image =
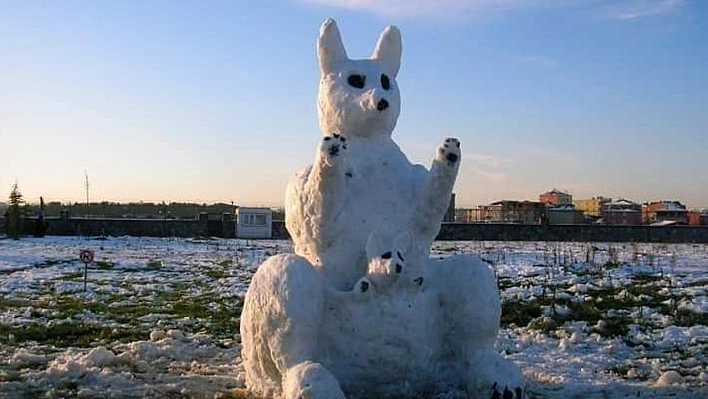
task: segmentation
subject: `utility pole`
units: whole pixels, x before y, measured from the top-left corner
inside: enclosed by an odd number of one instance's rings
[[[86,212],[86,217],[88,220],[89,216],[89,179],[87,174],[85,171],[85,179],[86,199],[86,207],[87,205]]]

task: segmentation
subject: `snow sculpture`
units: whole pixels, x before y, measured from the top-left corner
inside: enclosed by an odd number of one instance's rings
[[[279,255],[267,259],[257,271],[248,290],[241,319],[242,352],[247,388],[260,396],[289,399],[342,398],[348,396],[387,397],[419,396],[462,389],[475,398],[522,398],[523,382],[519,369],[493,350],[500,320],[501,308],[495,278],[484,261],[466,254],[431,261],[429,249],[446,210],[460,163],[460,142],[447,137],[436,150],[430,170],[410,163],[391,137],[400,109],[400,95],[396,80],[402,51],[400,33],[393,25],[383,30],[370,60],[349,60],[334,20],[324,21],[317,45],[321,77],[318,99],[319,122],[323,134],[312,165],[295,176],[286,191],[286,224],[294,243],[295,254]]]

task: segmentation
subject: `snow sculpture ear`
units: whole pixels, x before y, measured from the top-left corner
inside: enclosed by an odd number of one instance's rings
[[[397,76],[400,66],[402,54],[402,41],[400,32],[396,26],[387,26],[381,34],[371,58],[382,62],[389,70],[394,77]]]
[[[322,76],[326,75],[333,70],[334,65],[338,63],[348,61],[348,57],[342,41],[340,33],[336,23],[333,19],[327,19],[321,26],[317,45],[320,70]]]

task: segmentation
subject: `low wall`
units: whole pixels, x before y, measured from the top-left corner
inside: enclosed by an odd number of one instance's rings
[[[228,238],[235,238],[235,221],[158,219],[136,219],[118,218],[114,219],[66,218],[44,218],[44,234],[49,235],[121,236],[180,237],[201,237],[212,236]],[[31,235],[37,230],[36,219],[32,218],[26,220],[24,230],[26,235]]]
[[[531,225],[507,224],[443,223],[437,239],[444,240],[477,241],[481,240],[496,241],[569,241],[592,242],[650,242],[673,243],[708,243],[708,226],[641,226],[597,225]]]
[[[708,243],[708,226],[640,226],[598,225],[534,225],[512,224],[443,223],[436,239],[441,240],[478,241],[568,241],[591,242],[650,242],[673,243]],[[282,221],[274,221],[273,238],[288,238],[286,230]]]
[[[509,224],[443,223],[437,239],[442,240],[477,241],[569,241],[592,242],[650,242],[673,243],[708,243],[708,226],[624,226],[602,225],[533,225]],[[45,234],[50,235],[63,235],[116,236],[127,235],[131,236],[182,237],[195,237],[212,236],[228,238],[235,237],[235,221],[223,220],[122,219],[45,218]],[[272,221],[272,239],[288,239],[289,235],[283,221]],[[36,219],[27,219],[25,225],[25,233],[31,235],[35,230]],[[0,217],[0,228],[4,226],[4,220]]]

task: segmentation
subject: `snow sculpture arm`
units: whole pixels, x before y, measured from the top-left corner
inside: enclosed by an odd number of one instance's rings
[[[455,138],[447,138],[438,148],[429,173],[421,194],[421,199],[413,223],[413,227],[421,239],[431,242],[438,234],[441,222],[448,207],[451,195],[458,172],[461,156],[459,141]]]
[[[346,138],[338,134],[322,138],[312,167],[303,172],[288,189],[287,199],[292,217],[286,219],[288,229],[293,236],[303,237],[308,244],[301,255],[317,261],[317,254],[322,253],[321,249],[328,246],[329,240],[333,239],[335,220],[342,210],[342,206],[344,202],[341,198],[348,168],[344,154],[347,148]]]

